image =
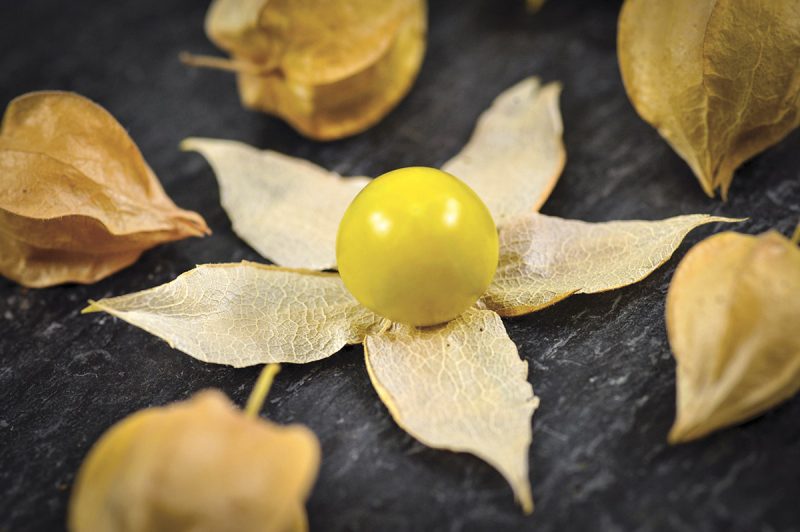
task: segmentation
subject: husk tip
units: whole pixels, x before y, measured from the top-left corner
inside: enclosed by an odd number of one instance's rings
[[[104,310],[98,305],[97,301],[89,299],[87,306],[80,311],[80,315],[100,312]]]
[[[704,436],[709,431],[698,430],[698,426],[695,422],[687,421],[677,416],[667,436],[667,442],[671,445],[676,445],[686,443]]]
[[[797,245],[800,245],[800,223],[798,223],[790,239],[791,242]]]
[[[526,494],[526,495],[520,498],[519,503],[521,507],[524,514],[527,515],[532,515],[534,508],[534,504],[532,498],[530,494]]]
[[[193,151],[198,151],[196,145],[196,144],[199,139],[196,137],[188,137],[184,139],[179,143],[179,149],[184,152]]]
[[[203,237],[211,235],[212,231],[208,226],[203,217],[194,211],[189,211],[182,209],[178,209],[173,217],[173,223],[177,231],[184,237]]]
[[[740,223],[748,221],[750,217],[739,217],[737,218],[711,215],[708,215],[709,219],[709,223]]]

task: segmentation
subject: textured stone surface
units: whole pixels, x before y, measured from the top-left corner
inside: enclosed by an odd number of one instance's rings
[[[441,165],[467,140],[476,117],[502,89],[530,74],[564,82],[563,107],[568,161],[564,175],[543,213],[589,220],[656,218],[695,212],[752,217],[738,229],[754,234],[772,227],[788,234],[800,217],[800,134],[796,133],[739,169],[728,204],[706,198],[688,168],[633,110],[624,93],[615,58],[616,1],[550,0],[537,16],[526,15],[522,0],[432,0],[430,49],[417,85],[407,99],[375,129],[352,139],[323,145],[305,140],[277,120],[241,109],[230,74],[184,68],[176,58],[180,50],[215,53],[201,31],[206,3],[189,0],[59,1],[33,0],[1,4],[0,104],[27,90],[73,89],[103,104],[126,126],[178,205],[204,214],[215,235],[153,249],[132,267],[96,285],[27,290],[0,279],[0,530],[57,530],[63,526],[70,486],[84,454],[107,426],[134,410],[179,399],[208,386],[218,387],[242,404],[259,371],[206,365],[176,351],[152,336],[105,315],[78,315],[84,301],[155,286],[200,263],[260,258],[230,231],[210,168],[199,155],[178,152],[178,142],[189,135],[233,138],[306,158],[345,174],[376,175],[402,165]],[[663,323],[664,296],[678,259],[690,245],[717,229],[711,225],[693,232],[674,258],[639,285],[605,294],[574,297],[543,312],[505,322],[531,369],[530,379],[542,402],[534,420],[531,462],[536,512],[523,517],[500,475],[474,457],[426,449],[398,429],[370,386],[360,347],[351,347],[326,361],[284,369],[278,378],[265,410],[273,420],[306,422],[320,437],[324,451],[321,474],[308,505],[312,528],[323,530],[701,530],[800,530],[800,398],[796,397],[761,418],[688,445],[670,447],[664,442],[674,414],[674,370]]]

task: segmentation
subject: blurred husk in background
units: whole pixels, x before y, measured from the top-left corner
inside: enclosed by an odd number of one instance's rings
[[[231,60],[183,54],[183,59],[187,64],[232,70],[237,73],[240,98],[246,107],[281,117],[303,135],[316,140],[333,140],[357,134],[374,125],[390,112],[409,91],[420,69],[426,46],[427,9],[425,0],[310,0],[303,2],[291,0],[258,0],[246,2],[235,0],[214,0],[206,16],[206,33],[217,46],[231,54]]]

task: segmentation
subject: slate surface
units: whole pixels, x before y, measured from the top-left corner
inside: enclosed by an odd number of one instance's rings
[[[176,202],[205,216],[215,235],[156,248],[127,270],[95,285],[28,290],[0,279],[0,530],[57,530],[63,527],[70,487],[83,456],[107,426],[137,409],[181,399],[204,387],[218,387],[242,404],[259,371],[201,364],[137,329],[103,315],[79,316],[85,300],[134,291],[165,282],[198,263],[260,258],[234,235],[221,207],[214,177],[201,156],[178,152],[179,140],[191,135],[233,138],[306,158],[343,173],[373,175],[406,165],[439,165],[467,140],[476,117],[500,91],[529,74],[562,81],[568,166],[544,213],[587,220],[658,218],[697,211],[752,218],[737,228],[753,234],[773,227],[788,234],[800,218],[800,133],[792,136],[739,169],[728,204],[706,198],[685,165],[631,107],[622,88],[614,51],[618,1],[551,0],[537,16],[526,15],[521,0],[431,1],[430,50],[412,94],[376,128],[355,138],[323,145],[306,140],[278,121],[240,108],[230,74],[185,68],[176,58],[181,50],[216,54],[202,32],[206,3],[188,0],[60,1],[28,0],[0,5],[0,103],[37,88],[75,90],[103,104],[126,126]],[[325,461],[308,507],[312,530],[720,530],[765,531],[800,530],[800,397],[754,421],[688,445],[668,447],[664,440],[674,414],[674,367],[663,323],[664,294],[679,259],[691,245],[719,228],[707,227],[693,232],[671,261],[639,285],[605,294],[573,297],[548,310],[506,322],[509,333],[530,365],[530,379],[543,403],[535,417],[531,461],[536,513],[523,517],[500,475],[474,457],[426,449],[396,426],[370,386],[359,346],[350,348],[323,362],[283,370],[265,409],[273,420],[307,423],[320,436]]]

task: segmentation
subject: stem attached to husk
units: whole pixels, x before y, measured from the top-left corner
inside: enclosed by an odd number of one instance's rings
[[[216,69],[230,72],[257,75],[263,76],[275,71],[275,68],[266,68],[249,62],[221,57],[202,55],[197,55],[182,51],[179,55],[179,60],[186,65],[194,67]]]
[[[258,415],[268,394],[275,376],[281,369],[280,364],[266,364],[259,376],[257,381],[247,401],[245,409],[245,416],[255,419]]]
[[[800,245],[800,223],[798,223],[791,239],[792,242],[797,245]]]

